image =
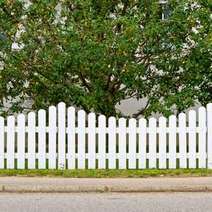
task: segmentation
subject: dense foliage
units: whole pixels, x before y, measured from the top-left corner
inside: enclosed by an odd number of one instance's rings
[[[164,6],[158,3],[158,0],[149,1],[145,0],[76,0],[72,1],[64,0],[39,1],[35,0],[28,4],[18,1],[0,0],[0,59],[1,63],[0,80],[0,98],[3,103],[6,99],[13,103],[7,112],[22,111],[26,106],[26,100],[32,99],[32,109],[43,108],[63,100],[69,105],[76,105],[87,111],[93,111],[107,115],[120,115],[115,106],[123,100],[134,97],[139,99],[144,98],[148,99],[146,106],[135,112],[134,116],[143,115],[147,116],[156,111],[169,115],[174,110],[179,112],[198,102],[205,104],[212,100],[212,70],[211,66],[212,50],[212,36],[211,29],[212,17],[211,13],[212,7],[210,0],[171,0]],[[165,20],[161,19],[163,12],[168,9],[168,16]]]

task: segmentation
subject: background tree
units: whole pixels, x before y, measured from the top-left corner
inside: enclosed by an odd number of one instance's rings
[[[209,0],[170,0],[164,9],[169,10],[169,17],[165,20],[160,19],[164,8],[155,0],[150,1],[140,0],[79,0],[69,1],[63,0],[39,1],[33,0],[27,5],[20,1],[4,1],[0,2],[0,45],[1,49],[0,96],[2,103],[5,99],[13,100],[9,112],[20,111],[26,108],[24,102],[29,99],[33,100],[32,109],[45,108],[52,104],[56,104],[60,101],[64,101],[69,105],[73,104],[82,108],[87,111],[93,111],[107,115],[120,115],[115,106],[121,101],[129,98],[148,99],[146,106],[139,111],[135,111],[134,117],[141,115],[147,116],[156,111],[169,115],[173,111],[179,112],[198,102],[205,104],[212,100],[212,77],[211,60],[212,56],[211,11],[211,4]]]

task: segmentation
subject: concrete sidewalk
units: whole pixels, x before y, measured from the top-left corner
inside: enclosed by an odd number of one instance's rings
[[[0,177],[0,192],[48,192],[46,193],[55,192],[62,192],[66,193],[79,192],[212,192],[212,177],[194,177],[178,178],[174,177],[144,178],[137,179],[129,178],[124,179],[122,178],[109,179],[77,178],[58,178],[36,177]]]

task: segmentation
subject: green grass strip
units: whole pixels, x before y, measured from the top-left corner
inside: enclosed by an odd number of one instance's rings
[[[175,177],[177,176],[186,177],[197,176],[195,177],[202,176],[212,176],[212,170],[204,169],[186,169],[164,170],[160,170],[153,169],[149,170],[0,170],[0,177],[7,176],[19,176],[36,177],[40,176],[51,177],[56,177],[77,178],[135,178],[152,177],[156,177],[171,176]]]

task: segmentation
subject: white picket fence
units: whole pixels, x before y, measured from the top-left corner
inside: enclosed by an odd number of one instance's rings
[[[66,108],[65,103],[59,103],[57,107],[53,106],[49,107],[48,113],[44,110],[39,110],[37,115],[35,112],[30,112],[27,116],[20,114],[16,117],[10,116],[5,120],[0,116],[0,168],[3,169],[148,169],[156,168],[163,169],[188,168],[208,168],[212,169],[212,104],[208,104],[206,108],[200,107],[197,113],[193,110],[189,111],[188,115],[182,113],[177,117],[173,115],[168,118],[160,117],[159,119],[151,118],[148,120],[142,118],[138,120],[132,118],[128,120],[124,118],[117,119],[114,117],[107,118],[102,115],[97,116],[93,113],[87,114],[82,110],[76,112],[74,107]]]

